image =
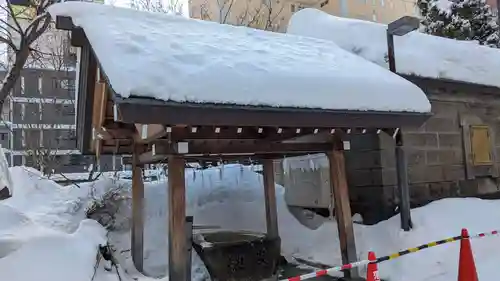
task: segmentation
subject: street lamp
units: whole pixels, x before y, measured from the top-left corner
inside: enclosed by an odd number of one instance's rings
[[[396,72],[395,58],[394,43],[394,36],[403,36],[412,31],[417,30],[421,21],[417,18],[409,16],[404,16],[388,24],[387,30],[387,34],[388,54],[389,68],[391,72]]]
[[[407,163],[404,149],[403,136],[400,129],[397,129],[395,136],[395,140],[396,144],[395,148],[396,166],[399,201],[399,207],[401,222],[401,228],[405,231],[409,231],[412,227],[410,204],[410,195],[408,181]],[[418,29],[420,21],[417,17],[405,16],[397,20],[388,24],[387,33],[388,55],[389,68],[391,72],[396,73],[395,55],[394,46],[394,36],[403,36],[412,31]]]

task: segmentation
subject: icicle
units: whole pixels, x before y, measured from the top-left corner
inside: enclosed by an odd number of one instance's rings
[[[222,164],[219,169],[219,178],[221,182],[223,179],[224,167],[224,163],[221,161]]]
[[[193,182],[193,184],[196,180],[196,176],[197,170],[196,169],[192,169],[193,171],[193,180],[192,178]]]
[[[202,184],[202,188],[205,188],[205,183],[204,170],[202,170],[201,173]]]
[[[289,174],[289,165],[288,160],[285,156],[282,161],[282,167],[283,173],[286,174],[284,175]]]

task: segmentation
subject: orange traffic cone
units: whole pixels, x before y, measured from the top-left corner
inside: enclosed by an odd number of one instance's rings
[[[366,280],[369,281],[380,281],[378,270],[378,265],[375,263],[369,263],[367,269],[367,275]],[[368,254],[368,260],[373,261],[374,261],[377,259],[375,253],[370,251]]]
[[[462,237],[460,244],[459,264],[458,275],[458,281],[478,281],[477,273],[476,269],[473,255],[470,241],[469,236],[467,229],[462,229],[461,233]]]

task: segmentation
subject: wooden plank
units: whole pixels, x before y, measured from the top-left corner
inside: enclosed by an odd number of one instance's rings
[[[400,201],[399,203],[401,224],[401,228],[405,231],[409,231],[413,227],[411,217],[411,213],[410,196],[408,178],[408,167],[405,149],[404,144],[403,133],[399,130],[396,136],[395,156],[396,164],[396,171],[398,191]]]
[[[460,113],[459,119],[460,117],[460,124],[462,131],[462,137],[463,145],[462,149],[464,157],[465,170],[466,178],[469,179],[474,179],[475,177],[473,165],[472,160],[472,151],[470,135],[470,128],[465,115],[461,114]]]
[[[202,126],[222,126],[277,127],[314,128],[324,128],[329,130],[335,128],[382,128],[419,127],[430,117],[431,113],[389,112],[357,111],[335,110],[303,109],[280,108],[263,106],[233,106],[214,104],[171,103],[139,98],[129,98],[116,101],[120,109],[122,122],[127,123],[154,124],[168,124],[175,125],[180,124]]]
[[[101,139],[97,137],[97,134],[103,134],[102,128],[105,120],[106,110],[106,106],[108,98],[107,95],[107,85],[103,82],[101,78],[100,70],[98,67],[97,71],[97,75],[95,83],[94,97],[93,110],[92,125],[94,132],[93,146],[96,156],[99,157],[101,153],[102,149],[102,143]]]
[[[277,214],[276,199],[275,189],[274,172],[274,167],[272,159],[263,159],[263,175],[264,189],[265,201],[266,219],[267,235],[272,238],[276,238],[279,237],[278,220]]]
[[[133,262],[139,272],[143,272],[144,237],[144,186],[141,167],[138,163],[138,151],[135,147],[133,157],[132,184],[132,222],[131,245],[131,251]]]
[[[188,216],[185,218],[186,236],[186,253],[187,251],[186,258],[186,263],[187,271],[186,280],[191,281],[192,279],[191,275],[192,261],[192,251],[193,231],[193,216]]]
[[[166,135],[167,133],[164,125],[156,124],[135,124],[135,126],[139,136],[138,141],[146,143],[151,141],[162,137]]]
[[[332,145],[329,143],[283,143],[263,141],[253,141],[249,142],[239,141],[206,141],[204,142],[189,142],[187,155],[210,155],[214,156],[226,154],[230,154],[234,155],[241,154],[249,155],[260,154],[284,154],[288,153],[293,154],[294,152],[299,153],[320,153],[332,150]],[[163,143],[154,143],[154,155],[166,155],[179,153],[177,145],[179,143]]]
[[[474,166],[481,166],[485,165],[489,166],[493,165],[492,144],[490,137],[490,131],[488,125],[470,125],[470,134],[472,153],[472,161]]]
[[[168,240],[169,248],[168,252],[169,268],[169,280],[182,281],[187,281],[187,257],[185,217],[186,215],[185,182],[185,174],[184,176],[185,162],[183,157],[175,155],[171,155],[168,159],[168,203],[169,207],[168,222]]]
[[[345,264],[356,261],[357,257],[354,234],[348,187],[345,169],[345,161],[343,151],[340,144],[337,148],[327,153],[328,161],[329,159],[330,180],[331,188],[334,198],[335,216],[337,221],[342,260],[342,263]],[[359,277],[358,269],[353,269],[345,272],[346,277]]]

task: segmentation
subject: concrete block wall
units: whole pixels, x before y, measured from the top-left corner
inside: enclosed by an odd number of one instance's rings
[[[411,207],[417,207],[442,198],[473,196],[487,198],[500,198],[500,89],[489,87],[445,81],[415,78],[410,80],[423,89],[431,100],[433,116],[419,128],[402,128],[407,158],[411,203]],[[345,152],[347,177],[349,185],[352,212],[362,214],[366,223],[371,224],[388,218],[397,213],[395,209],[398,203],[396,168],[394,151],[395,141],[390,135],[383,134],[349,135],[346,140],[351,141],[351,150]],[[491,144],[494,152],[494,165],[474,167],[470,168],[472,151],[466,145],[470,140],[470,134],[464,128],[470,125],[488,125],[492,136]]]

